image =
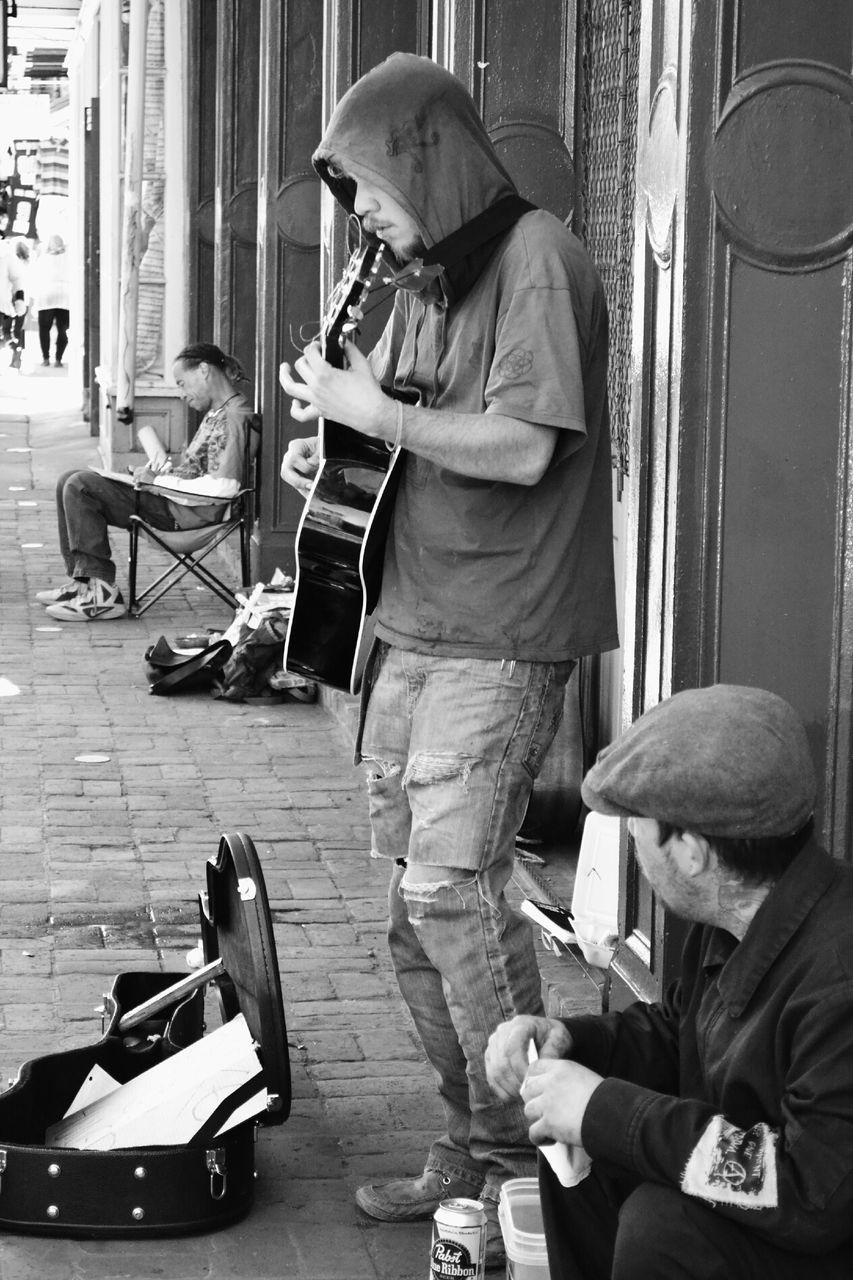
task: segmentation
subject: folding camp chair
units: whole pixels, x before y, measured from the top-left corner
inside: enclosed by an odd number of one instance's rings
[[[247,416],[243,485],[236,495],[228,499],[210,500],[210,505],[220,505],[226,512],[221,521],[189,529],[163,530],[150,524],[139,514],[131,515],[129,525],[128,614],[139,617],[190,573],[235,610],[239,606],[235,593],[204,561],[235,532],[239,530],[241,579],[239,587],[247,585],[251,580],[250,539],[254,522],[256,488],[254,434],[260,431],[259,415]],[[139,592],[137,587],[140,533],[172,557],[172,562],[151,584]]]

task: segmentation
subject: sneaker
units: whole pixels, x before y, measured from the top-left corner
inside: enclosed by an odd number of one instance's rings
[[[400,1179],[364,1185],[357,1189],[355,1197],[357,1205],[368,1215],[381,1221],[394,1222],[412,1221],[431,1218],[441,1201],[452,1198],[463,1197],[470,1198],[477,1193],[470,1183],[442,1174],[435,1170],[426,1170],[420,1177]]]
[[[65,602],[49,605],[46,610],[48,615],[59,620],[71,622],[87,622],[117,618],[126,615],[127,609],[120,592],[115,585],[106,583],[93,577],[89,582],[78,584],[78,590],[73,597]]]
[[[85,583],[71,578],[57,588],[37,592],[35,598],[38,603],[45,605],[63,603],[72,598]]]

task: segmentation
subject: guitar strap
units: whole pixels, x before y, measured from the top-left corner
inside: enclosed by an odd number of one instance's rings
[[[502,198],[426,251],[422,258],[410,263],[390,280],[396,287],[419,293],[425,291],[431,282],[443,273],[448,288],[449,302],[451,306],[460,301],[475,283],[506,233],[523,215],[537,207],[515,193]]]
[[[168,695],[174,692],[198,687],[202,679],[209,680],[226,665],[233,651],[233,646],[227,639],[221,638],[208,646],[198,654],[178,663],[159,668],[149,662],[150,680],[149,693],[158,696]]]

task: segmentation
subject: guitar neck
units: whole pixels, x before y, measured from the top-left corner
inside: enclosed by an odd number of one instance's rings
[[[358,335],[358,328],[364,314],[364,304],[368,294],[375,283],[380,268],[384,246],[366,244],[352,262],[344,279],[336,289],[331,300],[328,318],[323,327],[321,346],[324,359],[334,367],[340,369],[346,367],[345,342],[355,342]]]

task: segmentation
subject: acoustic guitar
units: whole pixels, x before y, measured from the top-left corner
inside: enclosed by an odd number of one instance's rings
[[[380,587],[385,543],[396,484],[399,452],[346,426],[326,418],[319,421],[320,464],[298,526],[296,542],[296,571],[294,597],[284,653],[284,670],[353,694],[359,691],[372,634],[369,618],[375,607]],[[366,297],[379,273],[382,249],[367,245],[355,253],[333,297],[320,335],[323,357],[336,368],[345,368],[344,342],[355,340]]]

